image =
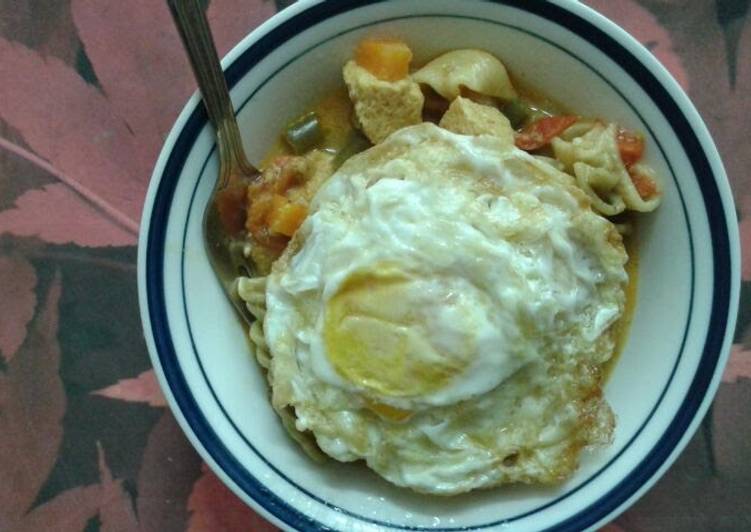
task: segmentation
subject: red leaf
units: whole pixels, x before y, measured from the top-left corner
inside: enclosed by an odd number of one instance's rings
[[[722,381],[732,383],[737,382],[739,378],[751,379],[751,351],[746,350],[743,345],[735,344],[732,348],[730,357],[722,378]]]
[[[656,17],[644,7],[634,0],[623,0],[616,2],[609,0],[586,0],[586,3],[621,26],[643,44],[651,44],[650,51],[670,72],[684,89],[688,89],[688,78],[679,55],[675,52],[670,34],[666,28],[662,26]]]
[[[267,0],[213,0],[209,5],[208,16],[219,55],[223,56],[253,29],[275,13],[274,2]]]
[[[88,521],[97,515],[101,500],[101,488],[97,485],[73,488],[58,495],[53,499],[40,506],[35,508],[18,523],[14,527],[2,529],[9,530],[34,532],[41,531],[70,532],[81,532],[85,527]]]
[[[58,495],[50,501],[34,509],[12,526],[13,530],[34,532],[44,530],[79,532],[83,530],[89,520],[98,515],[101,523],[100,529],[104,532],[115,531],[130,532],[141,528],[132,507],[130,498],[122,488],[120,481],[114,481],[107,465],[101,445],[98,444],[98,465],[100,473],[100,484],[74,488]]]
[[[166,406],[166,401],[163,395],[153,369],[144,372],[132,379],[123,379],[112,385],[103,389],[93,392],[94,394],[110,398],[131,402],[145,402],[152,406],[157,407]]]
[[[135,226],[139,218],[145,189],[159,145],[144,146],[131,132],[127,123],[112,112],[109,102],[99,90],[88,84],[71,68],[57,59],[50,57],[46,58],[23,46],[0,38],[0,101],[13,103],[0,107],[0,117],[19,132],[31,148],[59,171],[57,176],[98,205],[107,205]]]
[[[116,113],[127,120],[144,148],[154,155],[188,97],[195,91],[196,85],[185,54],[165,3],[142,0],[123,2],[119,0],[73,0],[72,5],[74,20],[98,78]],[[213,0],[208,12],[218,50],[222,54],[261,21],[274,13],[273,3],[261,0]]]
[[[626,529],[625,529],[616,523],[614,522],[606,525],[599,530],[599,532],[626,532]]]
[[[149,435],[142,457],[137,486],[137,511],[142,528],[149,531],[186,530],[188,517],[187,502],[194,482],[201,473],[201,460],[187,440],[171,413],[166,410]]]
[[[0,315],[2,319],[0,323],[0,353],[8,363],[26,338],[27,324],[33,317],[36,300],[35,288],[37,281],[36,273],[32,265],[23,257],[0,257]]]
[[[60,183],[48,185],[42,188],[29,190],[16,200],[15,208],[0,212],[0,232],[8,233],[18,236],[33,236],[38,237],[50,243],[61,244],[72,242],[82,246],[119,246],[136,245],[137,236],[102,213],[71,189]]]
[[[64,1],[42,3],[26,1],[0,2],[0,20],[4,20],[3,35],[7,38],[24,44],[46,54],[51,54],[65,61],[74,61],[80,46],[71,17],[68,3]]]
[[[13,530],[10,524],[19,520],[29,509],[55,462],[63,431],[61,422],[66,406],[66,399],[59,373],[60,350],[57,339],[58,327],[58,304],[61,292],[60,275],[55,275],[40,311],[32,322],[25,342],[8,365],[6,373],[0,375],[0,432],[3,442],[0,448],[0,470],[2,477],[0,484],[0,530]]]
[[[231,492],[204,464],[202,477],[195,483],[188,504],[188,509],[192,512],[189,523],[188,532],[211,532],[219,530],[229,532],[252,530],[256,532],[274,532],[278,530],[254,512]]]
[[[107,465],[103,449],[97,442],[98,458],[98,464],[100,475],[100,483],[101,491],[100,498],[99,515],[101,522],[101,532],[108,532],[131,531],[140,529],[132,506],[130,497],[122,488],[120,481],[114,481]]]

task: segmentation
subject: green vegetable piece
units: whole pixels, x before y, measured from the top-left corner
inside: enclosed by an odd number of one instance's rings
[[[347,159],[371,147],[372,145],[365,136],[361,134],[358,130],[352,130],[347,139],[346,143],[336,153],[333,162],[334,169],[338,169]]]
[[[518,129],[526,124],[533,112],[532,106],[518,99],[505,104],[502,109],[503,114],[508,118],[513,129]]]
[[[285,129],[284,138],[295,154],[302,154],[312,149],[321,143],[323,139],[323,133],[318,116],[315,112],[310,112],[301,116],[289,123]]]

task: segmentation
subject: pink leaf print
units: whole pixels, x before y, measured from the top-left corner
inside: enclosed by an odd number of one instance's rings
[[[0,2],[0,19],[4,22],[2,30],[5,37],[10,39],[33,47],[42,53],[54,55],[63,60],[74,60],[80,44],[75,33],[67,1],[36,3],[25,1],[15,1],[11,2]]]
[[[160,387],[153,369],[144,372],[132,379],[124,379],[112,385],[92,393],[113,399],[132,402],[144,402],[155,407],[161,407],[166,406],[166,401]]]
[[[90,519],[98,515],[101,523],[100,529],[105,532],[127,532],[139,530],[140,526],[128,496],[121,486],[121,482],[113,480],[112,475],[106,463],[104,452],[98,443],[98,465],[100,473],[100,483],[84,487],[73,488],[58,495],[53,499],[34,509],[22,518],[12,530],[35,532],[41,530],[53,530],[61,532],[81,532]]]
[[[633,0],[623,0],[616,2],[605,0],[585,0],[586,3],[621,26],[643,44],[649,48],[652,53],[670,72],[684,89],[688,89],[688,78],[679,55],[674,50],[670,34],[659,22],[653,14]]]
[[[62,419],[66,406],[66,399],[59,373],[60,350],[57,339],[58,327],[58,303],[62,292],[59,273],[52,282],[40,311],[32,322],[25,342],[8,364],[7,371],[0,374],[0,432],[4,441],[0,448],[0,469],[4,476],[0,486],[0,530],[14,530],[33,503],[41,486],[47,477],[55,461],[62,436]]]
[[[83,246],[120,246],[135,245],[137,241],[136,234],[113,221],[67,186],[57,183],[38,189],[29,190],[17,199],[14,208],[0,212],[0,232],[21,236],[34,236],[55,244],[73,243]]]
[[[275,10],[274,3],[268,0],[213,0],[209,5],[208,16],[219,55],[223,56],[253,29],[274,14]]]
[[[625,532],[627,531],[616,523],[610,523],[601,528],[599,532]]]
[[[111,473],[106,463],[104,452],[99,442],[97,446],[98,454],[98,464],[100,475],[100,484],[101,492],[100,496],[101,504],[99,510],[102,532],[111,532],[138,530],[139,526],[129,497],[122,487],[120,481],[114,481]]]
[[[188,509],[192,512],[189,523],[188,532],[210,532],[218,530],[229,532],[252,530],[256,532],[274,532],[278,530],[254,512],[231,492],[204,464],[202,477],[195,483],[188,504]]]
[[[140,215],[141,205],[157,147],[147,152],[139,145],[127,123],[113,112],[105,96],[96,88],[87,84],[76,72],[56,58],[45,57],[19,44],[0,39],[0,102],[14,102],[0,107],[0,117],[19,132],[30,147],[50,165],[59,179],[95,204],[106,207],[117,215],[119,222],[135,228]],[[7,140],[2,147],[8,149]]]
[[[87,53],[115,113],[127,120],[143,149],[155,156],[178,113],[196,87],[189,65],[165,2],[161,2],[156,9],[152,0],[139,0],[124,2],[117,0],[73,0],[72,5],[74,20]],[[219,53],[223,54],[253,27],[273,14],[273,2],[257,0],[215,0],[210,3],[209,16]]]
[[[723,382],[733,383],[738,381],[740,378],[751,379],[751,351],[745,349],[743,345],[737,344],[732,346],[731,354],[726,368],[722,378]]]
[[[143,453],[137,486],[137,512],[142,528],[150,531],[173,530],[185,530],[188,517],[187,503],[193,483],[200,473],[201,461],[169,410],[165,410],[160,420],[156,423],[149,436]]]
[[[43,531],[68,532],[82,532],[89,520],[97,515],[101,499],[101,488],[97,485],[73,488],[58,495],[52,500],[34,509],[28,514],[11,530],[32,532]]]
[[[0,323],[0,353],[8,363],[21,345],[26,335],[27,324],[33,317],[36,301],[35,289],[37,281],[36,273],[33,267],[25,258],[13,256],[2,256],[0,260],[0,315],[2,319]]]

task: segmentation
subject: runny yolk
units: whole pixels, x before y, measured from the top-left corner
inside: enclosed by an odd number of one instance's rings
[[[424,295],[418,284],[393,267],[382,267],[375,271],[363,272],[351,276],[328,302],[324,320],[324,338],[328,359],[338,374],[349,382],[364,388],[376,396],[405,397],[424,395],[445,387],[453,376],[462,371],[468,363],[470,353],[443,353],[431,344],[424,321],[426,316]],[[371,409],[382,415],[401,416],[382,405]]]

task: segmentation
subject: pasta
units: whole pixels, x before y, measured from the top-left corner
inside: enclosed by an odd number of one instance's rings
[[[595,209],[602,214],[609,216],[617,215],[628,209],[643,212],[654,210],[659,204],[660,198],[659,193],[648,199],[643,199],[637,191],[629,171],[623,163],[616,141],[617,129],[615,124],[605,125],[599,122],[581,122],[567,129],[562,135],[551,140],[551,144],[556,159],[562,163],[566,171],[574,175],[578,184],[589,196]],[[634,169],[640,171],[656,184],[655,175],[643,165],[639,165]]]
[[[269,349],[264,336],[263,326],[266,309],[266,284],[267,276],[252,278],[242,276],[236,280],[236,288],[238,296],[245,302],[248,310],[255,319],[249,329],[249,336],[257,361],[267,372],[267,377],[270,383],[272,382],[270,373],[271,365],[271,359]],[[285,430],[296,440],[310,457],[317,461],[323,461],[324,457],[311,434],[307,432],[300,432],[295,426],[295,414],[289,407],[280,407],[272,402],[274,409],[280,417]]]
[[[504,65],[492,55],[482,50],[470,49],[464,49],[448,52],[431,61],[411,76],[414,81],[430,86],[434,91],[450,101],[461,95],[461,89],[464,87],[482,95],[494,97],[504,100],[510,100],[516,98],[516,92],[512,85]]]

